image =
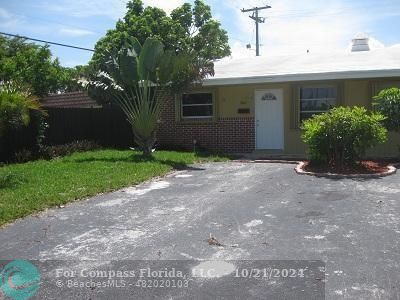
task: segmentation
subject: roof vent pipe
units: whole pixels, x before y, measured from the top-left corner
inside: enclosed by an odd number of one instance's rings
[[[368,51],[370,50],[369,43],[369,37],[363,34],[358,34],[353,38],[352,43],[352,52]]]

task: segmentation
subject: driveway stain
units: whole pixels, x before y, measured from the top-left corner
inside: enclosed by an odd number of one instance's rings
[[[303,218],[312,217],[316,217],[324,215],[322,212],[318,211],[310,211],[302,215],[296,215],[297,218]]]

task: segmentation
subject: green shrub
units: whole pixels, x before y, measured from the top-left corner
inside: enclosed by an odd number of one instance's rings
[[[59,157],[61,157],[69,155],[75,152],[80,152],[94,150],[102,148],[96,143],[92,141],[84,140],[80,140],[82,141],[75,141],[67,144],[50,146],[44,146],[42,149],[40,154],[41,158],[46,159],[51,159]]]
[[[14,156],[14,161],[17,163],[24,163],[35,159],[35,157],[33,153],[30,150],[26,149],[22,149],[18,151],[17,151]]]
[[[341,166],[354,164],[365,154],[366,150],[374,146],[387,140],[387,131],[381,123],[386,119],[383,115],[374,112],[370,113],[363,107],[336,107],[325,113],[317,115],[303,122],[302,127],[303,132],[302,139],[308,146],[310,159],[312,163],[318,163],[327,164],[331,166]]]
[[[384,124],[388,130],[400,131],[400,88],[390,88],[381,91],[378,95],[374,97],[373,106],[374,109],[386,117]]]

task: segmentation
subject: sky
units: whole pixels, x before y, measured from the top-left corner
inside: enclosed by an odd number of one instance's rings
[[[245,0],[204,0],[211,6],[213,17],[219,21],[228,33],[233,58],[255,57],[255,23],[249,17],[250,13],[242,13],[240,9],[270,5],[270,9],[260,11],[260,16],[266,17],[266,22],[260,25],[261,56],[271,56],[285,54],[296,54],[308,52],[348,51],[353,37],[360,32],[370,36],[370,44],[372,48],[389,47],[400,43],[400,0],[302,0]],[[114,28],[116,21],[125,15],[127,0],[22,0],[18,1],[0,0],[0,31],[20,35],[93,49],[96,41],[104,35],[108,29]],[[91,52],[55,46],[51,46],[52,53],[65,66],[85,65],[91,58]],[[180,0],[143,0],[146,6],[157,6],[168,12],[188,1]],[[251,49],[246,48],[246,44],[251,44]]]

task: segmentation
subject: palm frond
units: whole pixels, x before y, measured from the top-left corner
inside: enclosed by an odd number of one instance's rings
[[[33,96],[30,91],[19,86],[14,83],[2,83],[0,86],[0,135],[4,135],[5,131],[11,128],[17,128],[23,126],[27,126],[30,121],[30,111],[36,111],[44,115],[48,114],[42,107],[39,102],[37,97]]]

